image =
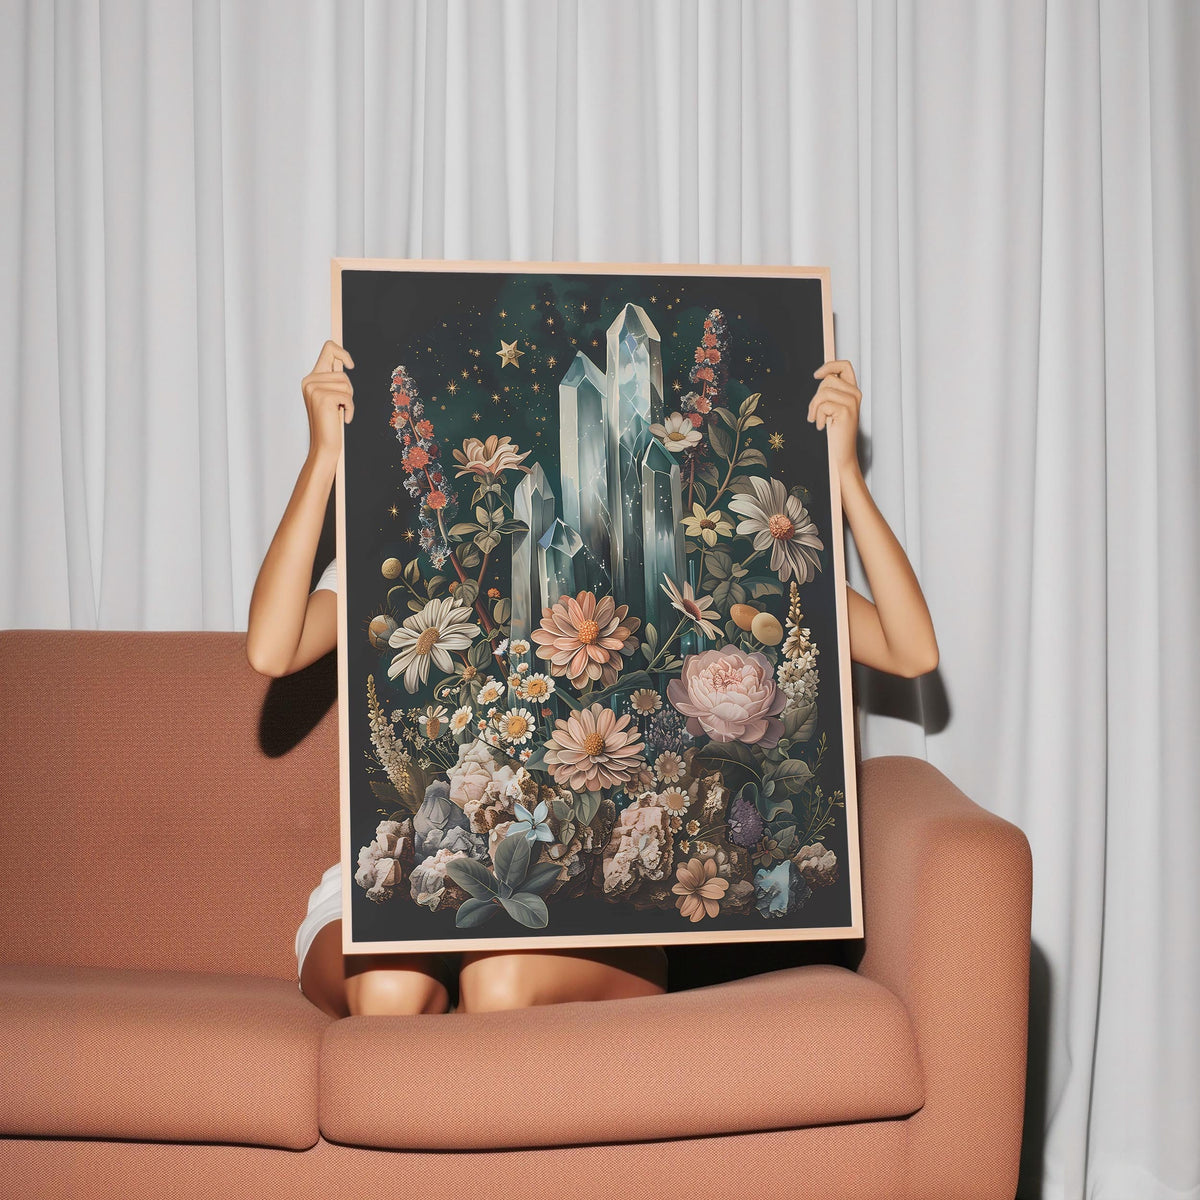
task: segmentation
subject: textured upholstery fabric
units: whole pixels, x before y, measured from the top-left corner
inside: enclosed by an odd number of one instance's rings
[[[324,868],[340,857],[334,655],[291,677],[270,681],[247,664],[244,634],[5,631],[0,636],[0,795],[3,802],[3,835],[0,839],[0,912],[22,914],[0,924],[0,962],[38,962],[152,969],[245,972],[295,981],[294,935]],[[66,848],[70,864],[48,866]]]
[[[0,1134],[243,1143],[302,1150],[317,1142],[317,1065],[321,1031],[332,1020],[299,994],[294,983],[244,976],[71,967],[0,966]]]
[[[507,1012],[431,1016],[389,1019],[351,1017],[328,1029],[321,1050],[320,1125],[326,1139],[396,1149],[505,1148],[696,1136],[905,1116],[921,1106],[921,1068],[906,1011],[891,991],[838,967],[816,966],[780,971],[701,989],[621,1001],[580,1002]],[[364,1088],[385,1062],[392,1087],[413,1102],[392,1105],[369,1102]]]

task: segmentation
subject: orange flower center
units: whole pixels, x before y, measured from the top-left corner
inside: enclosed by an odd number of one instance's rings
[[[711,518],[705,517],[700,520],[699,524],[701,529],[714,529],[717,525]]]
[[[794,526],[791,520],[784,514],[773,514],[768,521],[768,530],[773,538],[783,540],[790,540],[794,533]]]
[[[435,739],[439,737],[441,730],[441,722],[440,718],[434,717],[430,717],[427,722],[426,728],[427,736],[431,739]]]
[[[597,622],[591,619],[586,619],[579,624],[577,633],[578,639],[582,644],[587,645],[593,644],[598,639],[600,631]]]
[[[522,736],[528,731],[528,722],[524,717],[513,715],[508,718],[506,724],[506,733],[509,738],[514,738]]]
[[[533,679],[528,681],[526,688],[527,695],[536,698],[544,696],[548,693],[545,680]]]
[[[415,645],[415,653],[422,656],[428,655],[439,640],[440,632],[436,627],[430,627],[423,631],[419,637]]]
[[[592,732],[583,739],[582,747],[585,753],[593,758],[604,752],[605,744],[604,736],[598,732]]]
[[[468,664],[463,667],[462,674],[462,678],[465,680],[473,680],[478,674],[477,669],[473,666]]]

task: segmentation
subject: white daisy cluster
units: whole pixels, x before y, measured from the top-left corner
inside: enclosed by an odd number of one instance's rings
[[[792,708],[816,702],[820,677],[815,663],[820,651],[811,639],[810,629],[801,625],[802,617],[797,584],[793,581],[790,590],[787,624],[788,635],[783,646],[783,658],[777,670],[778,685],[788,698],[788,707]]]

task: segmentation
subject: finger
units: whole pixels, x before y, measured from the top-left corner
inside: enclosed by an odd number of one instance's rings
[[[352,399],[341,406],[344,414],[344,423],[348,424],[352,421],[354,413],[354,405]]]
[[[353,385],[349,378],[340,372],[331,371],[326,373],[319,373],[306,376],[302,383],[302,389],[306,393],[315,388],[322,388],[331,389],[348,394],[353,394]]]
[[[323,371],[341,371],[343,363],[351,368],[355,367],[353,359],[344,348],[331,339],[325,342],[318,357],[314,372]]]
[[[839,375],[853,386],[857,386],[857,380],[851,363],[847,360],[831,360],[814,372],[814,378],[822,379],[834,375]]]
[[[858,404],[861,400],[862,393],[858,388],[847,383],[840,376],[831,376],[822,381],[816,396],[835,394],[845,397],[848,401]]]
[[[825,399],[818,408],[817,428],[823,428],[835,420],[843,418],[847,419],[851,417],[852,411],[849,405]]]

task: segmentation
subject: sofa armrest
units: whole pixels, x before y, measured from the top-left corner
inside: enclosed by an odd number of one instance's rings
[[[925,1080],[926,1106],[910,1120],[910,1176],[916,1196],[1012,1196],[1016,1188],[1025,1082],[1032,878],[1030,846],[1021,829],[976,805],[932,765],[914,758],[886,757],[862,763],[859,795],[864,906],[865,952],[858,971],[890,989],[906,1004],[915,1032]]]

